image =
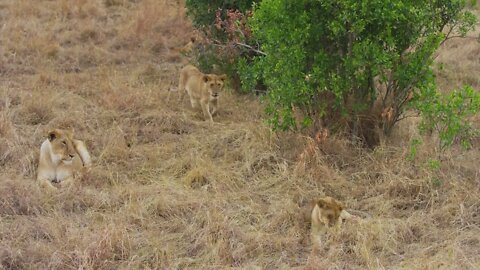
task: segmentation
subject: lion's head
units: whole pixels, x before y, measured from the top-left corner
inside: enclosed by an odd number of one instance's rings
[[[47,137],[50,142],[51,146],[52,159],[58,162],[61,161],[65,164],[71,164],[77,153],[74,146],[73,141],[73,133],[72,131],[57,129],[49,131]]]
[[[321,210],[317,212],[317,217],[320,222],[324,224],[328,227],[332,227],[336,225],[340,220],[341,213],[344,208],[342,204],[333,198],[329,197],[325,197],[320,199],[316,202],[316,205]]]
[[[209,93],[211,97],[216,98],[220,95],[219,94],[223,89],[226,78],[225,74],[222,75],[208,74],[203,76],[203,80],[207,87]]]

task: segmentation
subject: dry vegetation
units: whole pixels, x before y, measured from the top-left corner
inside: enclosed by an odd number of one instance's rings
[[[332,136],[318,143],[298,134],[271,133],[264,124],[261,104],[253,97],[226,93],[215,126],[203,122],[201,113],[190,110],[187,104],[165,103],[166,91],[184,60],[169,48],[180,46],[188,41],[193,30],[175,0],[60,0],[56,1],[2,0],[0,4],[0,269],[293,269],[480,269],[480,153],[477,142],[473,150],[436,153],[430,142],[421,147],[415,162],[407,160],[409,142],[415,134],[411,123],[404,122],[389,144],[370,151],[354,147],[342,138]],[[74,127],[78,137],[85,140],[94,158],[94,170],[74,188],[49,195],[42,193],[34,182],[39,147],[48,129]],[[341,238],[317,254],[311,252],[308,236],[308,227],[301,218],[301,208],[309,199],[324,195],[341,199],[349,208],[367,212],[373,217],[360,224],[347,224],[341,234]],[[465,83],[480,87],[478,54],[480,47],[474,40],[456,40],[445,45],[439,56],[439,81],[444,88]],[[439,158],[444,162],[438,171],[427,164],[430,157]]]

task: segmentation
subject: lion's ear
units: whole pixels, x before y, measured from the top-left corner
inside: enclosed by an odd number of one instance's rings
[[[210,78],[208,75],[204,75],[203,77],[203,81],[206,82],[207,82],[211,79]]]
[[[227,75],[225,74],[223,74],[218,77],[223,81],[225,81],[227,77]]]
[[[52,130],[48,132],[48,136],[47,137],[49,141],[53,141],[54,140],[59,136],[58,131],[54,130]]]
[[[338,208],[340,212],[344,209],[344,206],[342,202],[341,204],[341,202],[334,199],[334,203],[337,204]]]
[[[327,204],[325,200],[321,199],[319,199],[316,204],[321,208],[323,209],[326,208]]]

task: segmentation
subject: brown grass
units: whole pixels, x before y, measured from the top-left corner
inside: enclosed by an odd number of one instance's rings
[[[465,152],[457,149],[442,154],[435,151],[429,137],[424,137],[425,145],[419,148],[415,162],[406,160],[411,138],[417,136],[410,122],[404,122],[388,143],[372,151],[357,148],[342,137],[330,134],[326,139],[315,141],[299,134],[273,133],[265,126],[262,105],[253,96],[239,96],[228,90],[222,98],[221,109],[214,125],[204,122],[201,112],[190,109],[187,102],[178,105],[175,95],[168,104],[165,100],[170,83],[176,80],[180,57],[169,49],[187,43],[193,31],[184,15],[185,11],[172,1],[128,0],[24,1],[8,0],[0,4],[0,188],[0,269],[372,269],[480,269],[480,195],[478,147]],[[39,148],[47,130],[54,127],[74,128],[78,138],[85,140],[94,159],[94,169],[72,189],[49,195],[39,190],[34,180]],[[351,208],[368,213],[373,217],[360,224],[347,223],[336,241],[317,252],[312,252],[308,235],[308,226],[302,218],[302,208],[309,199],[325,195],[334,196]],[[444,67],[439,79],[443,87],[471,83],[477,88],[475,76],[480,70],[475,56],[480,46],[467,40],[446,43],[438,60]],[[437,170],[431,168],[428,162],[431,157],[443,159],[443,166]]]
[[[446,91],[456,88],[461,87],[466,84],[471,85],[478,90],[480,86],[480,79],[477,72],[480,68],[480,63],[476,57],[480,52],[480,48],[478,38],[480,33],[477,28],[476,31],[469,33],[465,39],[452,39],[448,41],[441,47],[439,55],[436,60],[435,69],[438,74],[437,81],[442,89]]]

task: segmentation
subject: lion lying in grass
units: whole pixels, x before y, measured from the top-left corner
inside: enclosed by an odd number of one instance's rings
[[[311,237],[312,243],[314,247],[319,247],[322,243],[324,238],[331,234],[335,234],[340,228],[340,227],[345,220],[359,220],[360,217],[351,214],[345,210],[343,204],[335,199],[331,197],[324,197],[317,200],[312,201],[310,204],[308,213],[310,213],[309,218],[311,222]]]
[[[172,48],[173,50],[182,54],[187,55],[191,53],[195,45],[196,39],[195,37],[191,37],[189,42],[183,46],[179,48]]]
[[[56,187],[52,183],[58,184],[62,187],[70,185],[73,181],[75,176],[83,170],[91,167],[91,159],[88,151],[83,141],[73,139],[73,132],[59,129],[54,129],[48,133],[47,138],[41,145],[39,162],[37,174],[37,181],[41,187],[54,190]]]

